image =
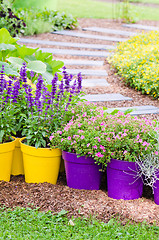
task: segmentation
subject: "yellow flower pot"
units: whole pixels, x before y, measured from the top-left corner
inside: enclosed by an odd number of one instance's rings
[[[25,145],[20,139],[22,154],[23,152],[23,161],[24,165],[25,181],[28,183],[40,183],[47,182],[49,183],[56,184],[59,172],[61,159],[61,151],[60,149],[40,148],[36,148],[31,146]]]
[[[25,138],[16,138],[12,137],[15,139],[15,148],[13,152],[13,156],[12,165],[11,174],[14,175],[24,175],[24,173],[23,158],[22,153],[20,145],[20,140],[22,140]]]
[[[15,139],[14,141],[0,144],[0,180],[9,181],[10,181],[11,170],[13,154],[13,151],[15,147]]]

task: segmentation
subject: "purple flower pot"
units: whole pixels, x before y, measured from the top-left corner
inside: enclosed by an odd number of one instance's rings
[[[107,178],[108,196],[112,198],[117,199],[131,200],[139,198],[142,196],[143,188],[143,183],[142,178],[137,176],[137,171],[139,171],[139,168],[137,164],[133,162],[121,161],[122,160],[111,159],[107,166]]]
[[[154,201],[158,206],[159,204],[159,180],[157,180],[154,184],[153,190],[154,192]],[[159,178],[159,170],[156,174],[157,178]]]
[[[99,190],[101,180],[102,172],[98,170],[102,167],[94,163],[94,159],[90,157],[88,157],[86,158],[85,156],[79,157],[74,153],[70,153],[68,152],[62,151],[62,156],[64,160],[66,175],[67,185],[71,188],[79,189],[92,190]]]

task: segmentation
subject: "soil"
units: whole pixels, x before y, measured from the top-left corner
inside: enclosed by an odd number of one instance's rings
[[[155,222],[159,226],[159,206],[154,203],[152,191],[149,187],[144,187],[143,197],[135,200],[116,200],[108,197],[106,185],[106,174],[103,175],[101,187],[98,191],[72,189],[67,186],[65,173],[60,173],[56,186],[48,183],[32,184],[26,183],[23,176],[12,176],[10,182],[0,182],[0,204],[9,207],[21,206],[22,207],[39,207],[40,210],[45,211],[51,210],[53,213],[57,213],[63,209],[68,211],[68,216],[81,216],[88,217],[92,215],[101,220],[107,222],[113,217],[120,218],[123,224],[129,220],[133,222],[141,222],[145,221],[150,224]],[[104,87],[86,88],[83,90],[87,93],[120,93],[133,99],[132,101],[128,101],[103,103],[99,103],[99,105],[104,105],[108,107],[127,106],[151,105],[159,107],[159,102],[146,95],[144,95],[124,85],[121,79],[115,75],[115,71],[110,69],[110,66],[105,59],[105,65],[101,68],[107,70],[108,74],[107,81],[111,84],[110,87]],[[80,26],[77,31],[82,32],[81,27],[94,26],[119,29],[127,31],[135,31],[133,30],[122,27],[122,22],[103,19],[79,19]],[[57,41],[85,42],[90,43],[90,39],[82,39],[47,33],[25,38],[42,39]],[[142,21],[139,23],[156,26],[159,26],[159,22],[151,21]],[[145,115],[146,118],[157,119],[158,115],[152,114],[150,115]],[[98,40],[94,40],[93,43],[112,44],[108,42]],[[65,56],[58,56],[58,59],[64,60],[66,58],[74,58],[76,57]],[[99,58],[89,58],[95,60],[102,60]],[[49,47],[44,45],[40,47]],[[137,32],[143,32],[138,30],[137,30]]]

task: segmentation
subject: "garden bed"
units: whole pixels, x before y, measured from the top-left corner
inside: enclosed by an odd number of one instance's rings
[[[100,190],[96,191],[71,189],[66,184],[66,178],[64,173],[61,173],[56,185],[49,184],[49,183],[33,184],[26,183],[23,176],[12,176],[10,182],[0,182],[0,204],[9,207],[14,207],[16,206],[38,208],[43,211],[51,210],[53,212],[58,212],[63,209],[67,211],[69,216],[83,216],[88,217],[89,215],[93,215],[107,223],[112,217],[119,217],[124,224],[128,220],[138,222],[146,221],[148,223],[159,222],[159,206],[154,203],[152,192],[150,188],[144,188],[144,192],[142,198],[135,200],[131,200],[127,201],[123,200],[115,200],[108,197],[106,186],[106,176],[104,176]],[[159,105],[158,100],[154,100],[150,97],[125,86],[123,82],[115,74],[114,76],[115,71],[110,69],[110,65],[105,60],[105,68],[108,72],[107,80],[111,85],[110,87],[86,88],[83,90],[87,93],[120,93],[126,96],[133,98],[133,101],[112,102],[100,103],[98,104],[107,107],[117,107],[145,105],[152,105],[157,106]],[[107,27],[126,30],[118,23],[114,22],[111,20],[100,20],[102,19],[94,20],[90,19],[86,20],[80,19],[80,27],[93,26]],[[31,38],[44,39],[55,41],[68,41],[80,42],[80,39],[58,36],[49,33],[47,34],[42,34],[38,36],[34,36]],[[157,119],[157,115],[146,115],[146,118]],[[85,42],[89,43],[90,41],[86,39]],[[150,24],[154,24],[151,21]],[[68,55],[66,58],[70,58]]]

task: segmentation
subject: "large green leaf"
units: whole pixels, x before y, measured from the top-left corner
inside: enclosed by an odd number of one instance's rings
[[[42,52],[42,50],[38,50],[37,52],[36,50],[35,56],[37,60],[40,60],[44,62],[52,61],[52,54],[47,52]]]
[[[0,46],[0,51],[6,51],[7,50],[12,51],[16,49],[16,47],[14,45],[10,44],[1,43]]]
[[[42,73],[41,74],[46,72],[46,64],[41,61],[30,61],[27,66],[28,70],[31,70],[38,73]]]
[[[50,60],[49,64],[52,68],[52,74],[55,74],[55,72],[60,72],[60,70],[58,70],[64,66],[64,62],[55,60],[51,61]]]
[[[4,66],[5,74],[8,75],[12,75],[17,76],[20,74],[13,68],[11,68],[13,67],[9,64],[5,62],[1,62],[0,60],[0,69],[2,69],[2,64]]]
[[[6,59],[6,60],[12,64],[17,68],[20,69],[22,66],[24,62],[24,60],[20,58],[16,57],[10,57]]]
[[[5,74],[8,75],[19,76],[19,73],[9,64],[4,62],[0,62],[0,69],[2,69],[2,64],[4,66]]]
[[[24,58],[25,62],[36,61],[37,60],[35,56],[33,55],[26,55]]]
[[[53,80],[53,75],[48,72],[46,72],[42,74],[42,76],[46,81],[48,84],[51,84],[52,78]]]
[[[17,52],[20,57],[24,59],[25,56],[32,55],[38,50],[38,48],[34,49],[35,48],[29,48],[24,45],[22,46],[18,46],[17,48]]]
[[[2,28],[0,30],[0,43],[12,44],[17,43],[15,42],[19,39],[15,38],[17,39],[11,37],[10,33],[6,30],[8,29]]]

